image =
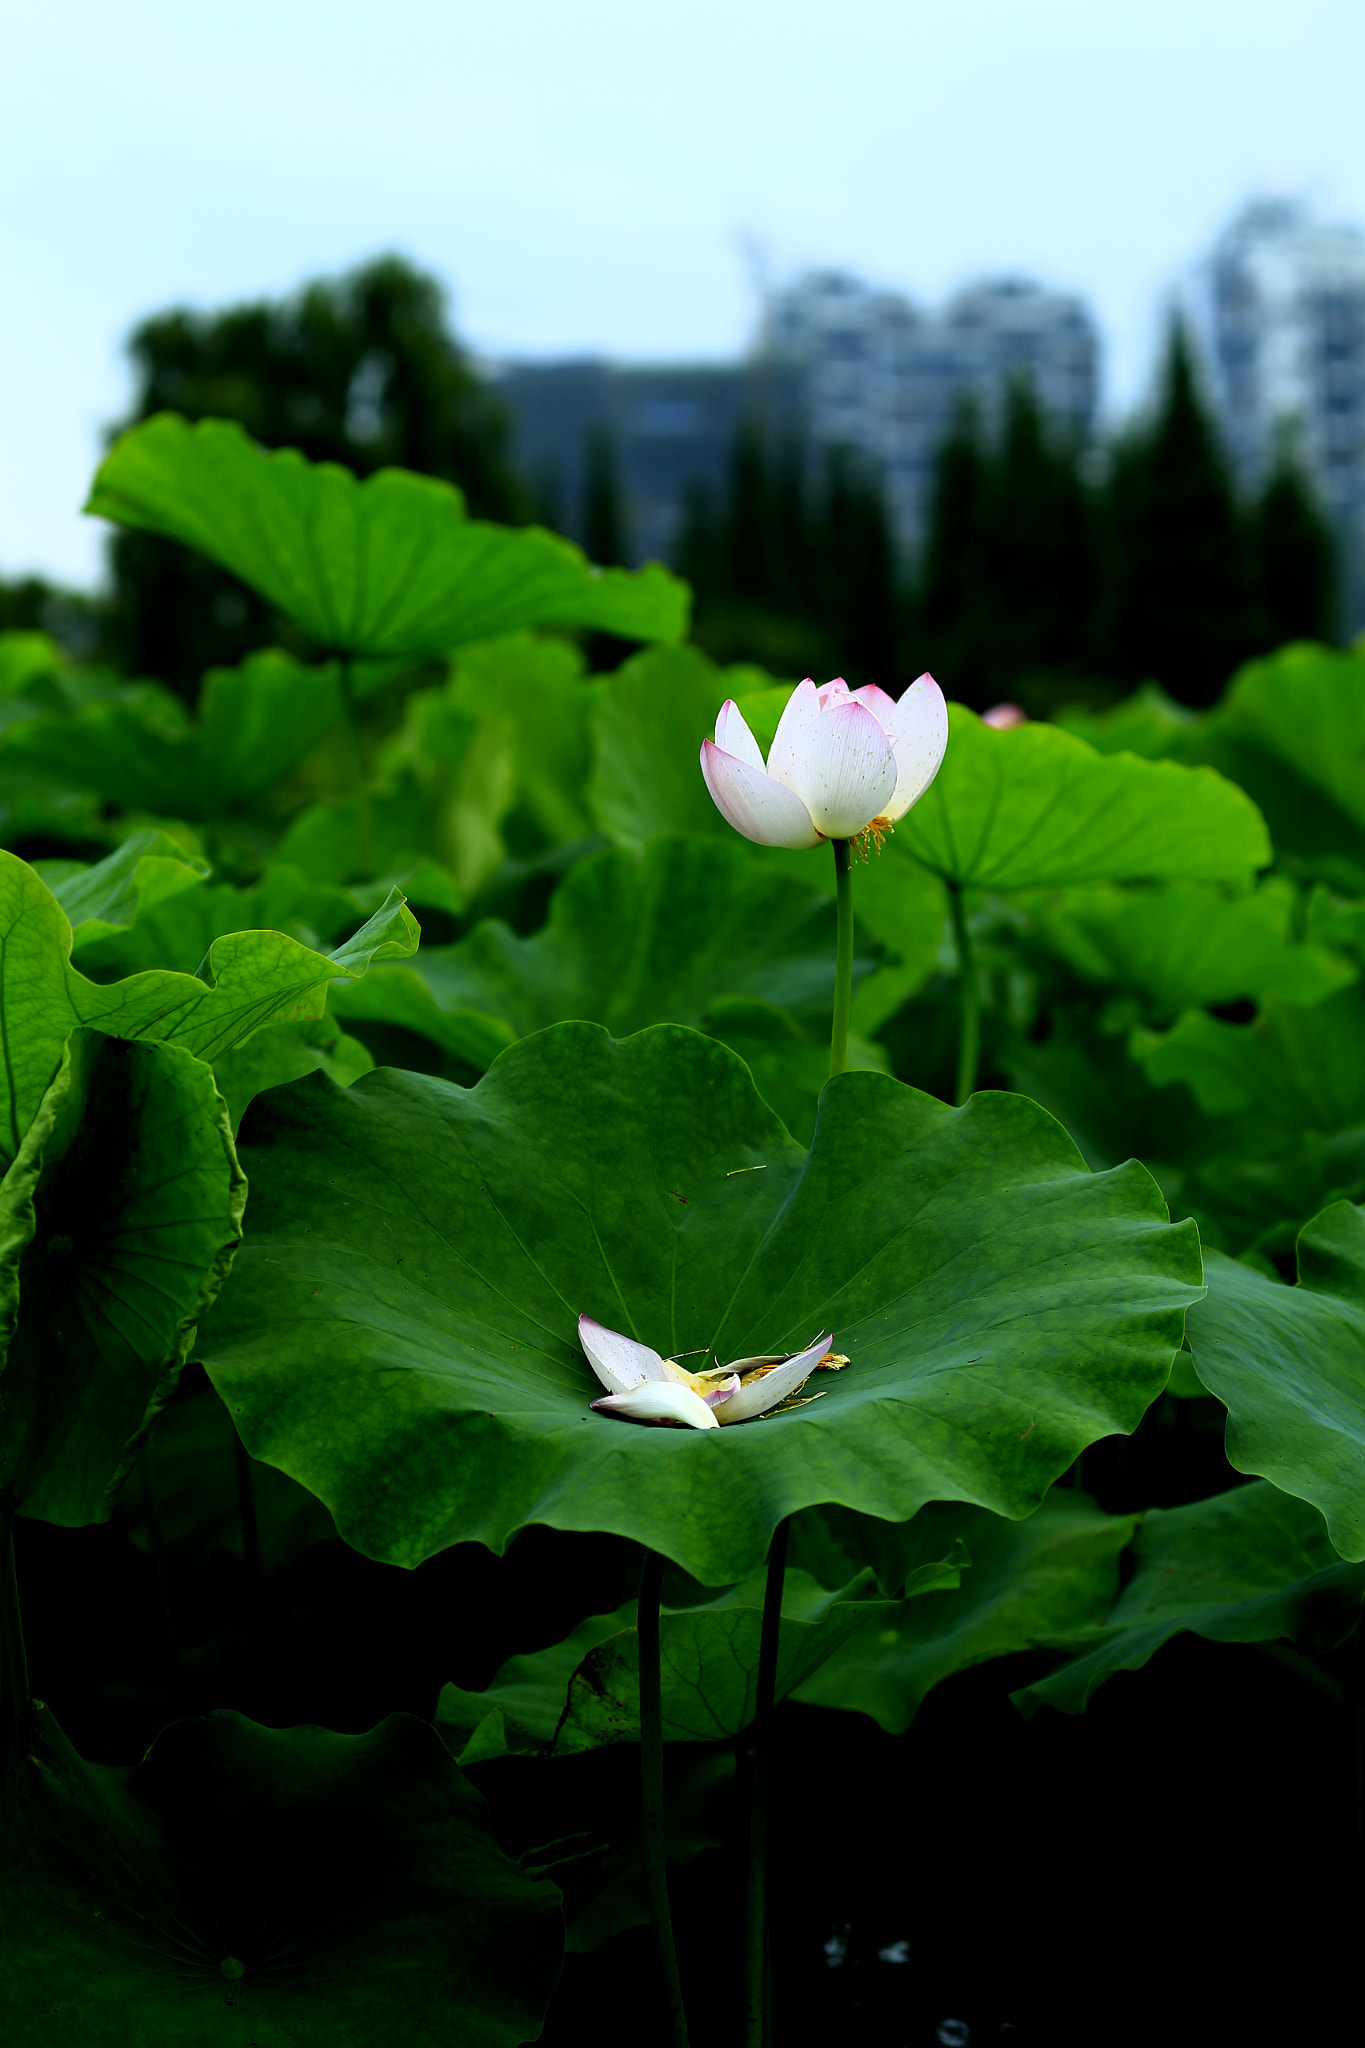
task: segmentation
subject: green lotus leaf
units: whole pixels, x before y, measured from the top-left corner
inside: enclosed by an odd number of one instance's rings
[[[115,1037],[174,1043],[211,1062],[265,1024],[321,1016],[330,981],[363,974],[372,959],[412,953],[421,934],[397,892],[347,943],[324,956],[275,931],[240,932],[215,940],[204,963],[209,979],[153,969],[107,985],[91,981],[70,965],[71,930],[63,910],[31,868],[11,854],[0,851],[0,1032],[8,1054],[0,1073],[0,1163],[12,1160],[60,1061],[63,1047],[74,1025],[88,1025]]]
[[[870,1618],[795,1693],[805,1703],[864,1712],[892,1733],[910,1724],[929,1691],[957,1672],[1003,1655],[1074,1641],[1104,1622],[1117,1592],[1120,1554],[1133,1533],[1135,1517],[1106,1515],[1085,1494],[1055,1488],[1034,1514],[1015,1523],[978,1509],[936,1504],[923,1509],[905,1531],[878,1532],[872,1523],[858,1531],[847,1516],[835,1522],[835,1533],[850,1552],[868,1545],[886,1584],[894,1581],[908,1559],[942,1550],[955,1538],[965,1543],[973,1562],[957,1590],[932,1590]],[[802,1517],[792,1532],[799,1542]]]
[[[1221,705],[1208,724],[1255,743],[1268,754],[1291,767],[1302,780],[1327,796],[1358,826],[1365,827],[1365,653],[1358,648],[1344,651],[1309,642],[1297,642],[1244,666],[1235,677]]]
[[[1271,846],[1260,812],[1240,788],[1208,769],[1096,752],[1083,741],[1055,726],[1031,723],[1000,732],[986,726],[965,706],[950,706],[950,737],[943,767],[918,805],[896,826],[896,841],[947,882],[977,889],[1008,891],[1121,881],[1247,881],[1271,859]]]
[[[50,2048],[57,2042],[105,2048],[310,2048],[320,2042],[353,2048],[511,2048],[537,2035],[559,1969],[562,1941],[558,1891],[528,1875],[496,1846],[479,1799],[428,1724],[397,1714],[362,1736],[315,1728],[269,1729],[225,1711],[171,1725],[131,1770],[84,1763],[40,1705],[7,1803],[0,1972],[8,2048]]]
[[[209,671],[195,717],[190,718],[180,700],[149,684],[86,705],[70,715],[40,717],[8,726],[0,740],[0,773],[24,773],[92,793],[121,808],[192,820],[209,820],[246,808],[289,773],[342,716],[339,664],[307,666],[276,649],[252,654],[239,667]]]
[[[1293,1132],[1337,1132],[1365,1122],[1365,1065],[1359,1054],[1365,1039],[1365,993],[1358,985],[1342,989],[1328,999],[1307,1009],[1272,996],[1251,1024],[1232,1024],[1199,1011],[1186,1014],[1166,1033],[1136,1032],[1132,1049],[1154,1087],[1182,1081],[1209,1116],[1231,1116],[1254,1109],[1265,1125]]]
[[[103,1519],[143,1431],[174,1385],[200,1316],[219,1290],[239,1238],[246,1186],[235,1159],[224,1108],[208,1068],[178,1047],[134,1043],[77,1030],[0,1187],[0,1495],[28,1514],[71,1527]]]
[[[1354,968],[1334,952],[1292,938],[1297,893],[1284,878],[1274,877],[1253,894],[1228,898],[1212,888],[1187,883],[1131,893],[1110,886],[1070,892],[1042,915],[1044,936],[1079,973],[1095,981],[1134,990],[1167,1016],[1199,1007],[1274,996],[1292,1005],[1313,1005],[1357,978]]]
[[[462,493],[448,483],[399,469],[383,469],[363,482],[337,464],[313,464],[292,449],[267,453],[234,422],[208,419],[192,424],[164,412],[128,430],[114,443],[96,475],[86,511],[193,546],[239,577],[329,653],[421,660],[470,641],[536,625],[589,626],[641,640],[677,640],[687,630],[688,587],[656,564],[633,573],[592,568],[577,547],[539,528],[515,530],[467,518]]]
[[[589,1617],[560,1645],[506,1662],[482,1694],[444,1687],[436,1720],[462,1765],[516,1752],[569,1755],[611,1744],[639,1741],[638,1662],[635,1603],[630,1601],[614,1613]],[[753,1721],[766,1574],[761,1573],[713,1598],[660,1607],[663,1733],[670,1742],[732,1741]],[[895,1603],[877,1597],[872,1575],[866,1568],[837,1589],[828,1590],[803,1569],[788,1569],[785,1578],[774,1697],[786,1699],[856,1630],[885,1616]],[[970,1560],[964,1546],[949,1544],[952,1555],[924,1563],[912,1576],[906,1595],[957,1586]]]
[[[208,862],[187,853],[183,846],[161,830],[145,829],[132,833],[115,852],[96,864],[44,862],[34,868],[50,889],[71,923],[73,950],[79,950],[128,929],[153,908],[199,886],[210,871]]]
[[[145,906],[130,928],[85,941],[81,948],[81,968],[105,982],[155,966],[195,974],[217,939],[246,931],[268,930],[285,934],[314,951],[323,951],[353,929],[368,909],[360,893],[313,881],[288,864],[274,862],[256,886],[243,890],[223,882],[207,882]]]
[[[1068,1712],[1082,1712],[1097,1687],[1117,1671],[1141,1669],[1159,1648],[1183,1630],[1220,1642],[1263,1642],[1289,1636],[1312,1651],[1327,1651],[1346,1637],[1356,1625],[1365,1596],[1365,1566],[1345,1563],[1334,1553],[1317,1510],[1266,1483],[1256,1483],[1178,1509],[1148,1511],[1134,1543],[1135,1568],[1096,1639],[1054,1673],[1014,1694],[1015,1702],[1027,1715],[1046,1703]]]
[[[317,1020],[267,1026],[213,1061],[214,1078],[225,1102],[234,1136],[249,1103],[264,1090],[291,1082],[311,1072],[322,1072],[338,1086],[348,1086],[363,1074],[373,1070],[375,1063],[364,1043],[342,1030],[334,1016],[325,1016]]]
[[[1307,1224],[1298,1237],[1298,1284],[1291,1287],[1215,1253],[1207,1259],[1208,1298],[1190,1315],[1188,1338],[1198,1379],[1228,1408],[1227,1455],[1234,1468],[1267,1478],[1283,1491],[1309,1502],[1323,1514],[1334,1548],[1351,1562],[1365,1561],[1365,1210],[1340,1201]]]
[[[705,1584],[734,1584],[761,1566],[775,1522],[806,1503],[831,1500],[899,1521],[932,1497],[974,1500],[1008,1516],[1026,1515],[1087,1442],[1134,1425],[1165,1382],[1201,1272],[1194,1226],[1170,1226],[1156,1185],[1137,1163],[1091,1176],[1056,1122],[1024,1098],[986,1094],[958,1112],[878,1074],[848,1073],[827,1085],[810,1154],[787,1136],[732,1053],[696,1033],[665,1025],[616,1042],[595,1025],[564,1024],[513,1045],[469,1091],[420,1075],[382,1070],[343,1092],[314,1077],[260,1098],[243,1125],[243,1157],[253,1190],[246,1247],[199,1349],[252,1454],[289,1472],[327,1503],[347,1540],[369,1555],[409,1564],[462,1539],[500,1549],[528,1523],[621,1533],[661,1551]],[[756,1422],[702,1433],[633,1427],[589,1410],[598,1388],[576,1340],[580,1311],[676,1354],[710,1348],[721,1359],[797,1348],[825,1329],[854,1361],[814,1403]]]

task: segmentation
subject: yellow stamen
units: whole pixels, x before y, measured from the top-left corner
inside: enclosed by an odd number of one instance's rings
[[[837,1371],[842,1369],[850,1363],[850,1358],[846,1355],[831,1352],[825,1354],[817,1363],[814,1370],[822,1370]]]
[[[868,847],[870,841],[874,851],[879,854],[882,849],[885,837],[894,831],[893,824],[884,817],[878,817],[851,840],[850,847],[857,857],[865,862],[868,857]]]

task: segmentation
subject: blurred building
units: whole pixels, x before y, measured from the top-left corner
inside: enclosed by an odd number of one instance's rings
[[[1286,443],[1297,456],[1337,531],[1345,575],[1344,602],[1350,631],[1365,625],[1365,238],[1356,228],[1319,222],[1298,202],[1264,199],[1248,205],[1224,232],[1191,282],[1189,304],[1213,403],[1219,415],[1239,481],[1248,492],[1261,485]]]
[[[809,454],[837,445],[860,451],[883,479],[897,539],[913,555],[925,536],[934,459],[963,399],[974,402],[988,429],[994,425],[1011,378],[1028,377],[1056,431],[1083,442],[1092,431],[1098,395],[1099,335],[1082,302],[1013,278],[978,284],[932,314],[843,272],[812,272],[771,298],[758,348],[736,365],[623,367],[596,359],[504,366],[497,385],[514,423],[514,458],[561,529],[584,539],[588,444],[595,429],[607,428],[617,460],[630,559],[672,555],[690,488],[723,492],[737,429],[748,420],[763,422],[775,442],[798,441]]]
[[[883,473],[895,529],[903,545],[913,553],[924,539],[935,458],[962,401],[971,401],[988,433],[994,431],[1010,381],[1027,378],[1055,431],[1078,444],[1089,439],[1098,398],[1099,341],[1094,321],[1081,301],[1020,279],[989,280],[962,292],[936,313],[926,313],[898,295],[873,290],[845,272],[813,272],[776,296],[769,310],[766,347],[777,363],[802,366],[806,377],[806,417],[813,444],[851,446],[864,451]]]

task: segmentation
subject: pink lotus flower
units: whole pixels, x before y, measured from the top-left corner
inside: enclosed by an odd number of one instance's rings
[[[853,691],[839,678],[818,689],[809,677],[796,686],[784,709],[766,762],[736,702],[727,699],[717,719],[715,739],[701,743],[701,768],[711,795],[726,821],[746,837],[760,844],[799,849],[889,828],[924,794],[941,765],[948,738],[947,707],[937,683],[925,672],[896,701],[874,684]]]
[[[581,1314],[577,1325],[584,1353],[609,1395],[590,1403],[594,1410],[632,1421],[707,1429],[760,1416],[797,1391],[811,1372],[823,1365],[842,1367],[848,1359],[829,1352],[830,1334],[824,1333],[800,1353],[746,1358],[694,1375],[650,1348]]]

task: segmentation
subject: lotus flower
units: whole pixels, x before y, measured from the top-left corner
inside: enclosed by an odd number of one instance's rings
[[[839,678],[818,689],[809,677],[796,686],[783,710],[766,762],[736,702],[727,699],[717,719],[715,739],[702,742],[701,766],[710,794],[724,817],[739,833],[761,844],[796,849],[888,830],[923,794],[939,769],[948,739],[947,707],[937,683],[925,672],[896,701],[874,684],[853,691]]]
[[[813,1370],[840,1368],[848,1359],[829,1351],[830,1334],[822,1334],[802,1352],[745,1358],[695,1375],[646,1346],[581,1314],[578,1324],[581,1346],[599,1380],[610,1392],[590,1405],[594,1410],[632,1421],[707,1429],[760,1416],[797,1391]]]

